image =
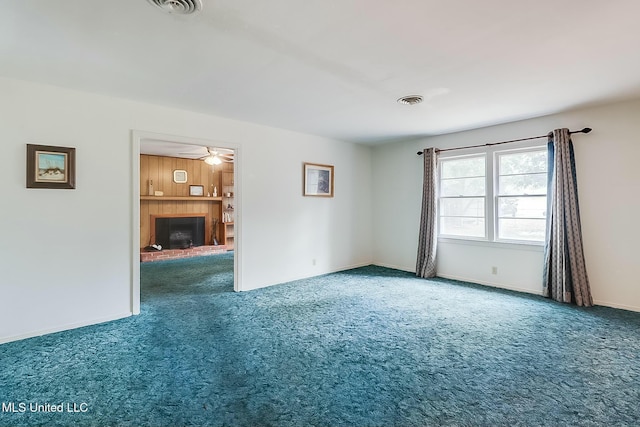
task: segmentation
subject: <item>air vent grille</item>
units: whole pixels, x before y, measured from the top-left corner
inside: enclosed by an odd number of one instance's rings
[[[201,0],[147,0],[152,4],[156,6],[166,12],[174,14],[189,15],[198,12],[202,9],[202,5]]]
[[[411,96],[406,96],[398,99],[397,102],[401,104],[408,105],[413,105],[421,103],[423,101],[423,97],[418,95],[409,95]]]

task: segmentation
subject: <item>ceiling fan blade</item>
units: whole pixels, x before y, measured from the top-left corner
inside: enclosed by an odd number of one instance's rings
[[[204,160],[210,157],[217,157],[221,162],[232,163],[234,162],[234,150],[227,149],[223,149],[208,147],[200,147],[206,150],[206,154],[201,153],[204,150],[198,150],[201,152],[184,152],[178,153],[178,155],[187,156],[191,156],[195,160]]]

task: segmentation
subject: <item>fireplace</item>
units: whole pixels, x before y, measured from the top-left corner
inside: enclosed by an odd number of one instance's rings
[[[182,249],[197,246],[201,246],[205,244],[205,216],[194,216],[186,217],[155,217],[155,243],[160,245],[165,249]]]

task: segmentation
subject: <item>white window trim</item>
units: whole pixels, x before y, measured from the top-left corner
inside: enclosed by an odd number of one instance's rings
[[[526,147],[499,149],[494,150],[492,155],[493,159],[493,192],[494,196],[493,201],[493,224],[494,228],[493,241],[497,243],[510,243],[522,245],[540,246],[544,246],[544,242],[542,241],[519,240],[515,239],[502,239],[498,237],[498,223],[499,219],[498,214],[498,187],[499,165],[498,158],[501,154],[510,153],[518,153],[538,151],[542,149],[546,149],[546,143],[542,144],[538,143],[538,144]]]
[[[498,239],[496,234],[498,217],[497,212],[498,206],[495,195],[497,194],[497,180],[493,179],[497,176],[497,154],[504,152],[533,151],[547,147],[547,141],[525,141],[516,143],[511,143],[508,147],[500,145],[471,148],[439,153],[439,160],[465,158],[485,154],[486,168],[487,173],[485,175],[486,182],[485,191],[485,238],[440,234],[440,228],[438,224],[438,242],[509,248],[518,248],[539,251],[544,247],[544,242],[522,240]],[[438,164],[438,191],[440,184],[440,164]],[[441,216],[438,209],[438,221]]]
[[[440,234],[440,217],[439,206],[437,215],[438,217],[438,237],[442,236],[444,238],[477,241],[489,241],[488,217],[487,212],[488,214],[488,194],[490,190],[487,181],[486,171],[488,170],[489,156],[486,152],[480,150],[480,152],[448,156],[441,156],[440,159],[462,159],[466,158],[484,156],[485,162],[485,195],[483,196],[485,200],[484,207],[485,207],[484,220],[485,226],[484,237],[464,236]],[[438,163],[438,201],[440,198],[440,186],[442,179],[441,175],[442,169]]]
[[[536,244],[539,242],[523,241],[500,241],[478,240],[462,238],[442,236],[438,238],[438,243],[455,244],[466,246],[473,246],[497,248],[514,250],[518,250],[538,252],[543,252],[544,246],[543,244]]]

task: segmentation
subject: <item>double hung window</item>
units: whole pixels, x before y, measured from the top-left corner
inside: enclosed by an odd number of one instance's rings
[[[497,190],[496,194],[497,214],[497,240],[512,240],[542,242],[545,236],[546,214],[547,204],[546,200],[547,184],[547,150],[537,150],[533,151],[513,152],[496,152],[497,173],[496,182]]]
[[[453,236],[462,236],[474,238],[486,238],[486,155],[462,157],[453,159],[441,160],[440,165],[440,233]]]
[[[545,147],[538,146],[533,148],[506,150],[488,150],[481,153],[461,156],[441,157],[439,161],[439,236],[462,239],[530,243],[540,243],[544,241],[546,223],[547,163],[547,152]]]

